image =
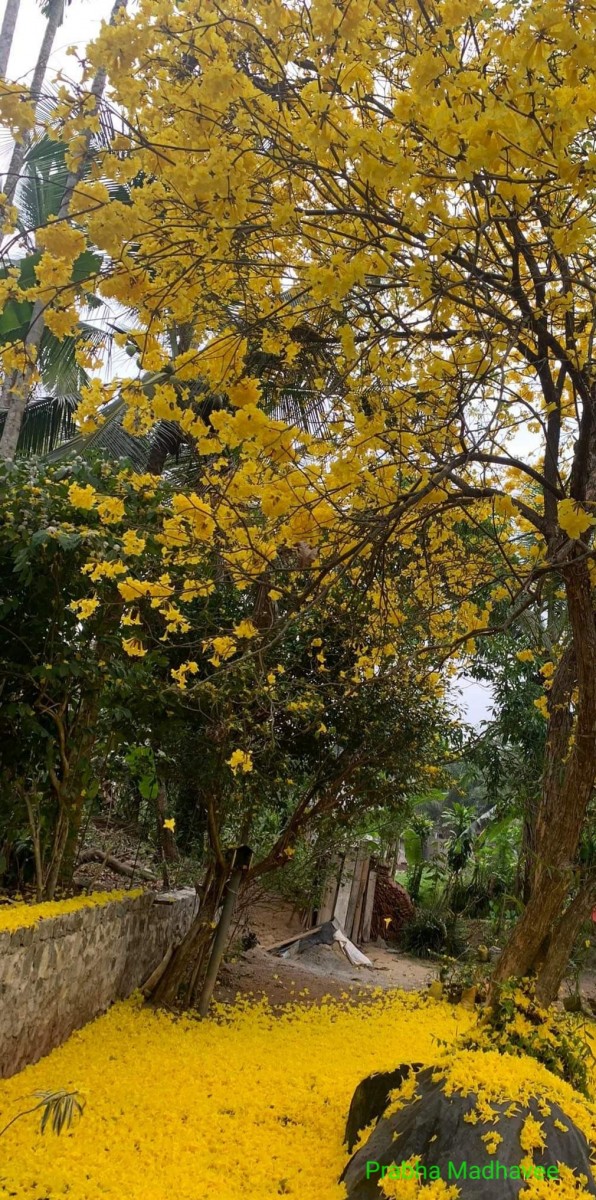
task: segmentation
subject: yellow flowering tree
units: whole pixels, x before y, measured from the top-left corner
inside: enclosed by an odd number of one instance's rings
[[[198,821],[204,837],[202,900],[194,923],[157,987],[155,1001],[193,1003],[199,991],[215,915],[229,871],[229,847],[248,843],[254,851],[246,885],[260,885],[298,856],[318,878],[335,849],[344,845],[364,823],[367,813],[373,819],[403,812],[409,792],[435,781],[454,740],[452,720],[435,687],[421,676],[413,654],[394,662],[387,656],[369,678],[360,679],[350,640],[351,617],[337,596],[329,597],[327,615],[316,614],[289,628],[273,645],[263,645],[250,618],[238,619],[240,606],[252,600],[230,588],[214,592],[202,610],[197,606],[179,652],[189,654],[189,644],[209,621],[221,628],[226,618],[236,637],[203,638],[203,646],[217,643],[208,658],[200,643],[183,665],[172,670],[183,720],[166,722],[161,734],[163,752],[171,754],[172,778],[168,796],[179,805],[181,835]]]
[[[529,902],[496,969],[498,977],[540,970],[542,999],[553,997],[557,982],[548,958],[565,939],[565,907],[596,772],[596,626],[593,599],[593,532],[596,516],[592,271],[595,228],[594,76],[592,45],[595,5],[588,0],[530,0],[525,5],[437,0],[415,7],[382,0],[222,0],[140,0],[133,13],[115,20],[88,51],[89,70],[106,69],[121,123],[86,189],[76,187],[57,224],[68,227],[66,252],[51,227],[34,299],[50,306],[66,287],[79,233],[104,256],[99,294],[134,311],[141,367],[158,372],[167,363],[176,380],[148,394],[134,378],[122,387],[130,433],[144,433],[166,415],[191,441],[205,464],[200,488],[179,495],[162,521],[165,563],[187,563],[189,582],[176,598],[183,607],[196,575],[204,587],[206,552],[215,540],[229,581],[240,590],[260,588],[259,637],[274,631],[278,604],[295,613],[324,598],[340,577],[370,598],[369,632],[378,650],[362,656],[361,670],[375,672],[375,652],[399,643],[405,614],[416,604],[420,654],[464,661],[477,642],[539,604],[546,579],[555,577],[566,603],[570,633],[544,695],[548,730]],[[321,358],[319,420],[298,426],[263,400],[277,390],[307,344]],[[92,89],[61,95],[55,123],[75,165],[96,123]],[[87,427],[99,423],[106,391],[96,386],[84,397],[79,416]],[[185,348],[172,358],[165,334],[174,321],[190,331]],[[196,399],[196,381],[227,402],[206,417]],[[101,177],[131,186],[130,204],[109,198]],[[226,630],[211,647],[222,664],[233,654],[234,635]],[[27,371],[26,346],[10,348],[6,370]],[[122,580],[133,604],[135,581]]]

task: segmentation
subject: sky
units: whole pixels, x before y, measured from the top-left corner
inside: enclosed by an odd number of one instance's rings
[[[68,77],[76,73],[76,60],[66,54],[68,47],[73,46],[82,52],[87,43],[99,34],[102,21],[109,18],[113,0],[73,0],[65,12],[65,18],[56,38],[50,62],[49,76],[62,69]],[[33,70],[46,23],[37,0],[21,0],[19,15],[8,71],[9,78],[13,80],[25,80]],[[491,688],[463,676],[450,690],[455,702],[461,709],[464,720],[475,726],[490,718]],[[4,2],[0,0],[0,12],[3,12]]]
[[[65,12],[65,18],[56,38],[49,66],[54,71],[63,68],[69,73],[74,73],[75,60],[66,55],[65,51],[71,45],[81,49],[99,33],[102,20],[108,20],[114,0],[73,0]],[[20,80],[32,71],[43,36],[45,21],[37,0],[21,0],[20,8],[8,73],[12,80]],[[0,12],[4,11],[4,0],[0,0]]]
[[[460,709],[465,722],[477,727],[483,722],[491,719],[491,709],[493,702],[492,690],[489,685],[477,682],[463,675],[458,681],[451,686],[450,690],[455,702]]]

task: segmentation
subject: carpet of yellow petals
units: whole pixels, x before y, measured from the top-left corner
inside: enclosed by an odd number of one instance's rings
[[[264,1006],[244,1002],[219,1020],[176,1019],[141,1008],[135,999],[117,1005],[42,1061],[0,1084],[0,1128],[29,1105],[29,1097],[38,1089],[76,1088],[86,1097],[83,1118],[66,1135],[39,1134],[37,1115],[18,1120],[0,1139],[0,1199],[31,1200],[223,1200],[274,1200],[284,1195],[300,1200],[341,1200],[345,1190],[336,1182],[347,1158],[342,1143],[346,1115],[354,1087],[368,1073],[407,1061],[436,1062],[451,1042],[469,1026],[474,1017],[460,1008],[407,993],[384,993],[363,1005],[324,1003],[319,1007],[293,1007],[276,1017]],[[573,1117],[589,1132],[590,1106],[536,1063],[474,1052],[460,1056],[452,1082],[464,1088],[492,1079],[515,1098],[531,1093],[573,1104]],[[557,1200],[573,1193],[556,1187]]]
[[[99,906],[121,900],[135,898],[142,895],[143,889],[108,891],[79,896],[69,900],[49,901],[36,904],[21,903],[0,906],[0,932],[11,932],[37,924],[40,920],[55,918],[87,908]]]

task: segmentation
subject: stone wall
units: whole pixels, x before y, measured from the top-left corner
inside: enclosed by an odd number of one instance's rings
[[[171,941],[178,942],[190,926],[197,900],[193,889],[161,895],[147,894],[106,903],[44,920],[31,927],[0,933],[0,1077],[10,1076],[63,1042],[74,1031],[141,986],[162,959]]]

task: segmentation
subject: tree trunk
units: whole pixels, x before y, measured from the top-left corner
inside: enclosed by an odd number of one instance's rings
[[[30,89],[31,98],[37,103],[40,97],[49,61],[57,31],[62,23],[63,15],[63,0],[53,0],[49,9],[44,35],[34,71]],[[7,198],[7,202],[11,205],[20,177],[30,139],[26,139],[22,142],[15,144],[6,176],[4,181],[3,190]]]
[[[582,925],[589,917],[596,900],[596,879],[592,876],[582,884],[560,919],[553,933],[544,961],[540,970],[536,993],[541,1004],[548,1006],[556,999],[567,968],[569,960]]]
[[[531,881],[536,854],[535,839],[535,831],[537,811],[537,804],[535,799],[526,796],[524,808],[521,845],[519,855],[516,879],[515,894],[527,905],[531,894]]]
[[[4,381],[0,401],[0,409],[6,409],[6,418],[0,441],[0,458],[10,462],[14,459],[24,416],[32,386],[34,363],[22,372],[13,371]],[[75,188],[84,176],[91,157],[92,135],[90,131],[86,136],[85,144],[81,152],[77,169],[69,172],[57,219],[62,220],[68,217],[70,203]],[[34,306],[27,334],[24,341],[25,348],[34,351],[34,359],[41,340],[44,328],[43,312],[45,305],[38,300]],[[106,70],[100,69],[94,78],[90,93],[95,99],[95,113],[107,81]],[[126,7],[127,0],[115,0],[111,11],[109,25],[114,24],[119,12]]]
[[[509,978],[536,973],[538,993],[546,997],[551,993],[557,971],[553,965],[560,957],[554,945],[558,929],[565,933],[567,926],[563,912],[566,898],[575,875],[577,852],[596,776],[596,624],[591,597],[591,585],[585,562],[570,562],[564,572],[572,639],[556,670],[549,698],[549,722],[542,795],[537,809],[535,831],[535,856],[531,874],[531,892],[528,903],[497,964],[493,980],[497,984]],[[573,694],[577,684],[577,699]]]
[[[198,984],[196,965],[199,958],[203,962],[205,949],[213,940],[215,925],[215,919],[228,875],[228,867],[217,863],[212,869],[208,877],[198,911],[189,930],[175,951],[164,973],[151,996],[151,1003],[160,1006],[170,1006],[177,1002],[184,1005],[191,999],[191,991],[196,992]]]
[[[179,856],[174,833],[171,829],[165,827],[164,822],[167,818],[167,793],[165,783],[160,780],[157,791],[156,804],[158,827],[158,844],[160,848],[162,857],[165,862],[176,862]]]
[[[6,7],[0,31],[0,77],[6,78],[9,59],[14,38],[14,34],[20,6],[20,0],[6,0]]]

